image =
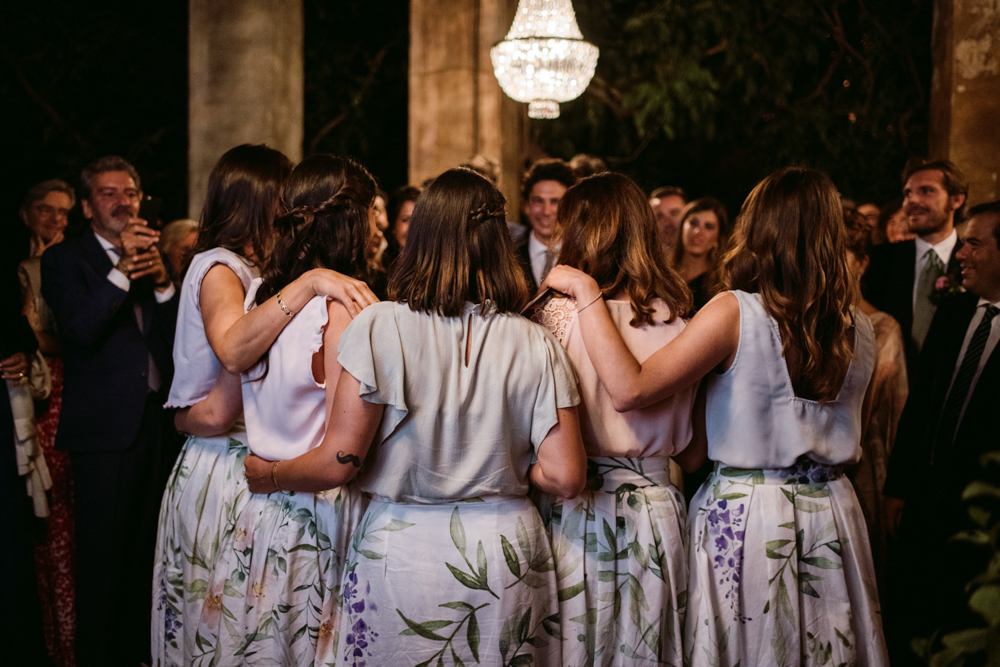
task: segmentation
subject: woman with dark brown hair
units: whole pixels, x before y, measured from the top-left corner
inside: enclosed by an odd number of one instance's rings
[[[720,277],[721,258],[726,249],[729,233],[729,220],[724,205],[714,198],[702,197],[689,203],[682,212],[679,239],[673,250],[673,266],[687,284],[693,295],[693,308],[696,313],[720,290]]]
[[[601,382],[583,340],[578,315],[589,306],[558,295],[535,308],[531,318],[547,327],[565,348],[577,371],[582,399],[581,429],[588,458],[588,487],[576,499],[544,498],[560,590],[567,591],[561,599],[563,666],[613,664],[621,666],[683,663],[682,638],[687,593],[686,510],[684,498],[670,480],[670,456],[682,461],[692,435],[690,416],[695,394],[694,385],[645,409],[618,413]],[[690,310],[690,295],[680,277],[666,265],[658,250],[656,220],[641,188],[621,174],[604,173],[586,178],[567,190],[559,204],[558,220],[562,230],[561,261],[589,274],[608,297],[602,301],[630,352],[642,361],[675,338],[686,326],[678,314]]]
[[[548,539],[538,512],[527,498],[528,480],[552,493],[572,498],[584,487],[585,461],[575,406],[579,399],[571,365],[561,347],[542,329],[517,314],[526,299],[526,287],[506,229],[503,197],[489,181],[468,169],[452,169],[437,177],[417,200],[406,247],[388,284],[391,301],[368,308],[342,334],[338,360],[342,367],[330,414],[338,421],[320,446],[297,458],[272,464],[250,456],[245,465],[251,489],[259,493],[283,489],[317,491],[345,484],[366,464],[358,486],[373,499],[351,541],[342,588],[343,604],[337,665],[468,664],[559,664],[557,584]]]
[[[799,662],[870,665],[887,664],[867,529],[843,466],[857,462],[871,398],[870,384],[875,364],[874,334],[869,319],[857,309],[857,282],[848,268],[843,216],[837,190],[823,173],[803,168],[783,168],[755,186],[743,205],[732,248],[724,259],[728,292],[716,295],[675,340],[640,364],[630,353],[602,302],[598,283],[579,270],[556,266],[546,282],[590,305],[580,312],[583,336],[597,372],[618,410],[649,406],[706,377],[705,390],[696,402],[695,441],[717,465],[691,503],[688,612],[685,629],[685,661],[693,665],[784,664]]]

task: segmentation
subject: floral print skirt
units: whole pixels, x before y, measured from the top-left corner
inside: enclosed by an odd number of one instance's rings
[[[627,458],[591,457],[588,462],[588,485],[580,497],[570,500],[545,496],[540,501],[543,518],[548,520],[557,574],[560,615],[562,623],[562,664],[569,667],[652,665],[682,665],[682,630],[687,600],[687,520],[683,495],[670,483],[669,458]]]
[[[351,541],[343,588],[343,613],[340,624],[338,666],[358,667],[436,665],[554,666],[560,664],[559,617],[554,566],[546,532],[535,506],[526,498],[487,498],[437,505],[401,504],[372,501]]]
[[[191,665],[203,651],[203,639],[196,636],[207,594],[208,585],[223,550],[230,546],[236,517],[250,495],[243,472],[243,461],[247,455],[246,432],[238,431],[225,436],[206,438],[191,437],[187,440],[172,470],[161,505],[154,565],[151,643],[154,666]]]
[[[685,634],[685,662],[694,666],[777,665],[842,665],[879,666],[888,664],[867,530],[854,490],[839,467],[826,466],[803,458],[789,469],[740,469],[719,463],[696,495],[691,504],[690,597]]]

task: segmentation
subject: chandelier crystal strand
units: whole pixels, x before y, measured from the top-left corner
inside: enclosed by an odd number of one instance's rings
[[[491,58],[495,74],[504,92],[516,101],[529,103],[528,116],[534,118],[556,118],[559,114],[558,103],[575,99],[587,88],[594,74],[599,54],[599,48],[584,40],[577,23],[571,0],[519,0],[515,18],[507,37],[491,49]]]

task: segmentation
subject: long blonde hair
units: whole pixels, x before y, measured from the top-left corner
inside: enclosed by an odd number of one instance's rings
[[[843,211],[836,188],[826,175],[812,169],[789,167],[773,173],[758,184],[746,199],[735,227],[732,246],[724,259],[724,283],[727,288],[760,294],[765,311],[778,323],[784,357],[793,361],[788,367],[795,394],[801,397],[823,401],[835,399],[853,354],[851,329],[853,325],[852,307],[860,296],[848,267]]]

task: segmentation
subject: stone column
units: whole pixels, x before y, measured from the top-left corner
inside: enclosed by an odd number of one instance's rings
[[[230,148],[243,143],[264,143],[283,152],[294,161],[301,160],[303,136],[303,0],[189,0],[189,98],[188,209],[190,218],[198,219],[205,196],[209,174],[219,157]]]
[[[478,154],[497,159],[501,165],[500,189],[508,199],[508,219],[518,220],[520,181],[523,169],[523,152],[528,130],[526,107],[506,97],[495,80],[489,55],[490,48],[507,34],[516,9],[516,0],[411,0],[409,88],[409,180],[417,184]]]
[[[945,157],[956,163],[968,176],[970,183],[969,203],[973,205],[1000,198],[998,175],[1000,171],[1000,134],[995,127],[1000,114],[1000,7],[995,0],[936,0],[934,7],[933,32],[933,55],[934,65],[931,96],[930,156]]]

